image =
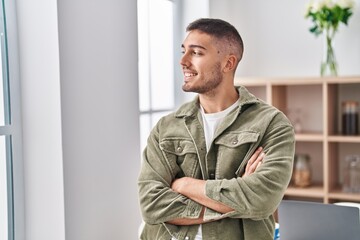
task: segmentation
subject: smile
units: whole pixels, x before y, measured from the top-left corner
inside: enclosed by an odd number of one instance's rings
[[[192,77],[197,75],[197,73],[193,73],[185,72],[184,75],[186,77]]]

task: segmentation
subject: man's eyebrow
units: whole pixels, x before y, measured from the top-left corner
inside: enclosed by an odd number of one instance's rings
[[[200,45],[192,44],[188,46],[190,47],[188,48],[200,48],[204,50],[208,50],[206,48]],[[181,48],[185,48],[185,47],[182,43]]]

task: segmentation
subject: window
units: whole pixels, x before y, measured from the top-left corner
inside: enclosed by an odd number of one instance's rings
[[[138,17],[139,73],[139,95],[141,146],[142,150],[145,146],[147,137],[151,129],[161,116],[163,116],[173,110],[175,106],[174,93],[174,61],[173,32],[174,5],[173,1],[167,0],[138,0]]]
[[[8,83],[7,64],[6,41],[6,37],[5,20],[3,12],[3,4],[1,1],[1,10],[0,39],[1,43],[0,52],[1,57],[0,58],[0,239],[11,239],[12,217],[12,204],[11,159],[11,141],[8,127],[11,123],[10,119],[9,104],[9,92]]]
[[[6,167],[6,158],[5,141],[3,136],[0,136],[0,171],[1,169],[0,176],[0,213],[2,213],[7,212],[7,188]],[[8,237],[8,228],[7,230],[8,223],[7,214],[0,214],[0,238],[3,239],[7,239]]]
[[[22,156],[21,139],[20,100],[19,74],[17,54],[16,37],[15,5],[14,1],[8,0],[0,0],[0,239],[10,240],[20,239],[24,231],[23,216],[23,179],[21,154]],[[18,237],[15,236],[15,229],[17,229]]]
[[[11,123],[10,118],[9,93],[7,67],[6,38],[5,18],[4,18],[3,10],[1,12],[0,27],[0,39],[1,43],[0,52],[1,57],[0,58],[0,239],[10,239],[11,231],[12,217],[12,197],[11,154],[11,134],[8,127]],[[1,2],[1,10],[3,8],[3,4]]]

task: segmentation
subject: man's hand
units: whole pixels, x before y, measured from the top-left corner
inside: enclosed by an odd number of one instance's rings
[[[265,154],[262,147],[259,147],[254,153],[249,160],[246,166],[244,174],[243,173],[242,177],[248,176],[256,171],[256,169],[260,166],[265,155]]]

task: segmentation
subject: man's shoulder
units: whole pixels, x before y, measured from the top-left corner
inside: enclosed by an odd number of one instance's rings
[[[192,101],[184,103],[173,113],[175,113],[175,117],[179,117],[179,118],[192,116],[197,113],[197,112],[199,109],[199,103],[197,98]]]
[[[255,119],[265,124],[266,122],[270,123],[270,121],[272,125],[287,125],[291,126],[292,125],[286,114],[282,110],[278,108],[259,99],[257,103],[252,105],[252,111],[248,111],[254,121],[256,121]]]

